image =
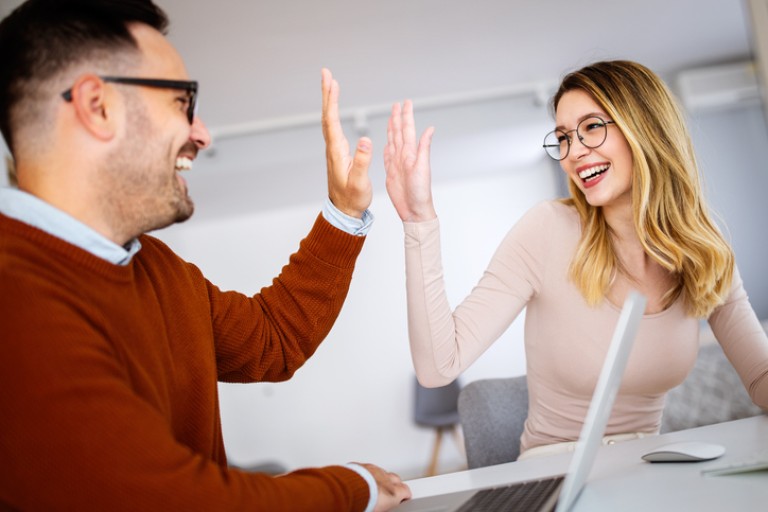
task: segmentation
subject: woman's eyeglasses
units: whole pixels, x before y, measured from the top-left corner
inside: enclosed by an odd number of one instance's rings
[[[584,146],[593,149],[602,145],[605,141],[607,137],[607,125],[616,123],[613,121],[606,121],[599,117],[595,116],[591,116],[580,121],[575,130],[565,131],[557,129],[549,133],[545,136],[543,146],[547,154],[553,159],[559,161],[564,159],[568,156],[572,143],[572,139],[569,133],[576,132],[576,136]]]

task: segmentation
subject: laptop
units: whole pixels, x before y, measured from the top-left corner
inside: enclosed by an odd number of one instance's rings
[[[633,290],[627,297],[618,320],[573,456],[566,474],[483,489],[476,489],[415,499],[405,502],[394,510],[398,512],[449,512],[511,510],[567,512],[572,508],[584,487],[602,441],[612,408],[646,304],[646,298]]]

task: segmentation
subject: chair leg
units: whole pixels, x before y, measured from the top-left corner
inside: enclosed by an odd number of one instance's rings
[[[437,427],[435,435],[435,441],[429,465],[425,476],[435,476],[437,473],[437,469],[439,454],[440,449],[442,440],[443,428],[441,427]]]
[[[464,440],[463,433],[458,425],[457,425],[452,428],[452,432],[457,448],[459,452],[464,458],[466,461],[466,453],[465,444]]]

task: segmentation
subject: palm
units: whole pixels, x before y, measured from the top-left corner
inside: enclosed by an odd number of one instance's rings
[[[435,217],[431,193],[431,172],[429,160],[429,152],[431,140],[434,129],[430,127],[423,133],[417,145],[411,101],[406,101],[402,108],[398,103],[394,105],[389,121],[387,133],[388,139],[384,154],[384,162],[386,170],[386,189],[401,220],[414,222],[428,220]]]
[[[350,154],[350,147],[341,127],[338,104],[339,86],[327,69],[322,70],[322,92],[323,96],[322,119],[323,134],[326,144],[326,155],[328,178],[329,197],[337,208],[348,215],[360,218],[372,202],[372,187],[368,172],[371,156],[371,140],[365,137],[359,139],[354,156]]]

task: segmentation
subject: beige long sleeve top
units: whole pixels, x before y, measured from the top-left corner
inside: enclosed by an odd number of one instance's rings
[[[524,338],[530,401],[529,412],[521,442],[521,449],[577,439],[621,308],[607,300],[596,307],[589,306],[568,276],[568,269],[582,231],[576,209],[551,200],[534,207],[507,233],[478,284],[454,311],[449,304],[444,287],[438,220],[420,223],[404,223],[409,331],[412,359],[420,382],[436,387],[451,382],[497,340],[526,307]],[[606,431],[607,435],[631,432],[658,433],[666,391],[682,382],[695,363],[698,348],[700,321],[686,314],[682,297],[661,313],[644,315]],[[768,339],[752,308],[737,269],[728,299],[708,319],[715,335],[755,403],[768,408]]]

